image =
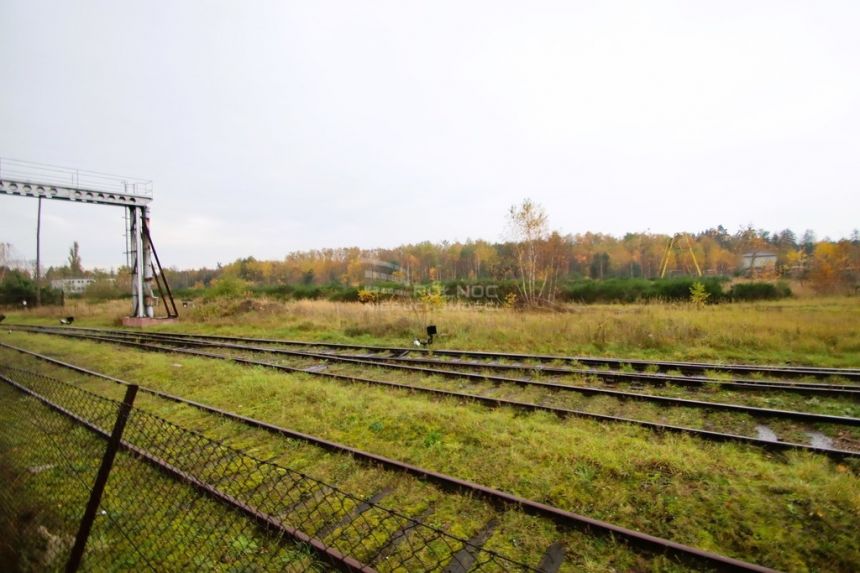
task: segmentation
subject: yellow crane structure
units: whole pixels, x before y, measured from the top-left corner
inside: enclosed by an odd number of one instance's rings
[[[677,252],[676,259],[680,259],[678,255],[684,250],[681,244],[682,240],[686,242],[686,246],[695,267],[698,276],[701,277],[703,274],[694,252],[692,242],[688,234],[684,233],[677,233],[669,240],[661,265],[660,278],[665,278],[669,262],[673,249]]]

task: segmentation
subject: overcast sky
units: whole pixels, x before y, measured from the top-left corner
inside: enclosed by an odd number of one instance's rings
[[[0,11],[0,156],[144,177],[154,180],[152,231],[163,264],[187,267],[227,263],[238,257],[281,258],[291,250],[355,245],[368,248],[429,240],[501,239],[508,206],[528,196],[547,207],[552,227],[565,233],[700,230],[721,224],[733,231],[748,224],[772,230],[813,228],[819,236],[846,237],[860,222],[860,1],[810,1],[448,2],[372,1],[125,2],[1,0]],[[116,267],[124,263],[121,209],[45,201],[42,255],[46,265],[63,263],[70,243],[79,239],[84,266]],[[36,200],[0,195],[0,242],[11,242],[22,257],[34,259]]]

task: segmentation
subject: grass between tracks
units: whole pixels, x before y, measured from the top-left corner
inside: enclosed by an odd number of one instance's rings
[[[117,376],[274,423],[440,471],[574,511],[714,551],[790,571],[852,571],[860,568],[860,553],[855,534],[860,521],[860,468],[855,464],[836,464],[820,456],[801,454],[776,455],[733,444],[715,444],[684,436],[660,436],[636,427],[571,419],[562,421],[543,413],[525,414],[398,391],[326,381],[303,374],[287,375],[205,359],[148,353],[106,345],[4,331],[0,340],[34,349]],[[282,463],[368,496],[379,484],[350,460],[232,424],[209,425],[186,408],[148,401],[145,406],[185,425],[196,426],[237,446],[255,449],[262,456],[283,456]],[[642,561],[615,544],[570,535],[564,539],[576,556],[567,570],[663,570],[673,568],[663,560]],[[493,536],[491,547],[534,563],[538,554],[559,536],[544,522],[511,513],[505,515],[505,535]],[[427,520],[467,536],[487,518],[480,506],[442,501]],[[382,503],[420,514],[424,491],[405,486]],[[251,318],[234,331],[260,334],[267,318]],[[34,368],[35,363],[5,349],[0,356],[3,362]],[[105,394],[119,396],[118,386],[89,380],[82,383]],[[829,364],[852,365],[853,357],[833,352]],[[69,378],[69,371],[52,371],[57,377]],[[290,335],[285,332],[266,332],[274,336]]]
[[[326,364],[325,373],[362,377],[421,388],[430,388],[479,396],[615,416],[653,422],[756,437],[759,425],[764,424],[784,441],[806,444],[811,441],[812,431],[832,439],[832,447],[860,451],[860,428],[841,424],[816,423],[773,417],[765,417],[720,410],[708,410],[695,407],[667,406],[660,403],[617,398],[609,395],[586,395],[578,392],[549,390],[532,385],[523,387],[516,384],[448,377],[381,366],[370,366],[332,361]],[[609,384],[594,377],[580,377],[537,376],[527,372],[513,375],[573,387],[584,386],[663,397],[672,397],[707,402],[735,404],[775,410],[793,410],[844,417],[860,417],[860,406],[854,397],[809,396],[771,390],[736,392],[715,387],[693,388],[670,385],[635,387],[625,383]],[[304,369],[320,365],[320,360],[281,355],[214,349],[215,353]],[[499,377],[500,373],[486,369],[481,374]]]

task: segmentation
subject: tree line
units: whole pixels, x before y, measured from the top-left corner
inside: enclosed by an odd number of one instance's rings
[[[513,207],[509,216],[509,240],[494,242],[482,240],[423,242],[385,249],[335,248],[291,252],[281,260],[260,260],[250,255],[212,269],[168,270],[168,277],[176,288],[203,288],[218,278],[230,276],[261,286],[286,285],[316,287],[332,285],[355,286],[383,282],[393,282],[407,285],[460,282],[517,281],[524,299],[551,299],[561,283],[574,280],[637,279],[701,275],[726,277],[752,275],[761,279],[791,278],[810,282],[823,293],[853,290],[860,280],[860,232],[841,240],[817,239],[813,231],[806,231],[799,237],[790,229],[772,232],[750,226],[731,232],[720,226],[693,233],[684,233],[672,244],[673,236],[656,233],[628,233],[621,237],[591,232],[564,235],[547,229],[545,214],[539,206],[527,201]],[[773,264],[750,270],[741,268],[745,253],[757,253],[757,257],[774,254]]]
[[[722,225],[697,232],[671,235],[636,231],[620,236],[589,232],[564,235],[549,228],[547,214],[539,204],[527,199],[509,209],[506,239],[495,242],[475,240],[433,243],[428,241],[384,249],[334,248],[291,252],[281,260],[260,260],[250,255],[215,268],[167,269],[168,281],[177,290],[210,288],[216,280],[237,279],[271,293],[279,288],[294,291],[339,287],[352,288],[373,284],[416,285],[435,283],[459,284],[496,282],[515,286],[521,301],[530,304],[553,301],[560,292],[597,293],[586,281],[642,280],[690,276],[723,277],[750,275],[763,280],[790,278],[810,282],[815,289],[823,293],[853,292],[860,283],[860,234],[856,230],[849,238],[820,240],[809,229],[799,236],[790,229],[771,231],[748,226],[731,233]],[[125,294],[129,269],[122,267],[117,271],[84,270],[77,242],[69,250],[67,264],[43,271],[43,287],[53,278],[87,277],[115,279],[92,287],[94,296],[110,297]],[[34,273],[27,265],[13,264],[11,244],[0,249],[0,299],[5,299],[2,285],[7,281],[18,298],[26,291]],[[772,264],[743,269],[743,256],[750,253]]]

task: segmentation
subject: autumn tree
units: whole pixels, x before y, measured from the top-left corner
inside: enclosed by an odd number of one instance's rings
[[[549,232],[546,212],[530,199],[511,207],[508,213],[509,233],[504,243],[473,240],[435,243],[427,241],[389,248],[367,249],[356,247],[334,248],[290,252],[282,260],[262,261],[247,256],[219,268],[171,272],[171,282],[184,287],[209,285],[214,278],[234,276],[258,285],[367,285],[368,281],[383,280],[367,273],[369,259],[391,265],[392,279],[405,284],[421,285],[434,281],[514,281],[517,285],[519,304],[538,304],[551,302],[564,281],[585,277],[600,279],[636,277],[658,278],[671,236],[657,233],[633,232],[620,237],[602,233],[586,232],[564,235]],[[689,233],[690,246],[683,240],[680,253],[670,251],[670,268],[696,272],[688,251],[691,247],[704,274],[730,275],[738,271],[742,254],[752,251],[776,252],[779,272],[796,278],[813,279],[820,290],[843,290],[853,287],[860,264],[860,232],[843,241],[817,240],[811,231],[797,235],[789,229],[767,232],[749,225],[732,234],[721,225],[695,234]],[[68,265],[46,271],[46,279],[75,276]],[[23,261],[10,261],[6,251],[7,267],[15,268]],[[837,253],[830,247],[816,248],[820,245],[838,245]]]
[[[569,268],[569,246],[567,240],[554,230],[542,244],[542,252],[544,263],[544,273],[543,277],[546,287],[544,291],[546,300],[550,302],[554,302],[562,269]]]
[[[852,262],[852,245],[850,241],[842,240],[837,243],[826,241],[820,242],[815,246],[810,277],[816,290],[823,293],[832,293],[846,290],[856,284],[857,278],[856,270]]]
[[[524,302],[528,305],[536,305],[543,299],[546,284],[545,275],[541,276],[543,271],[540,248],[548,233],[548,217],[542,206],[529,199],[524,199],[519,206],[515,205],[511,206],[508,213],[508,220],[509,230],[516,243],[516,252],[519,275],[519,286]]]
[[[492,273],[499,262],[499,257],[495,248],[485,241],[479,241],[475,243],[472,253],[472,274],[476,279],[480,279],[483,274]]]

